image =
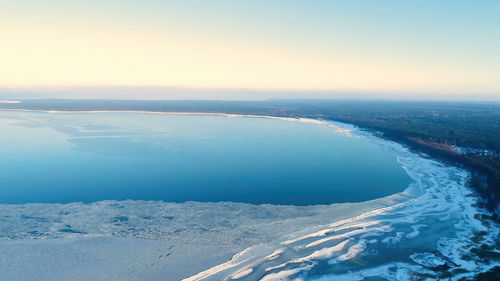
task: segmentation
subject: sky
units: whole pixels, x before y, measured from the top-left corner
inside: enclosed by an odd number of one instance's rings
[[[274,97],[313,98],[344,97],[348,98],[457,99],[500,100],[500,0],[465,1],[427,0],[323,0],[298,1],[266,0],[239,1],[235,0],[192,1],[144,0],[43,0],[0,0],[0,98],[33,97],[168,99],[258,99]]]

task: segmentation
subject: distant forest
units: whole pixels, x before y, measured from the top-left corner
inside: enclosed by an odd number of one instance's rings
[[[389,101],[322,100],[276,100],[254,101],[131,101],[119,100],[25,100],[17,104],[0,104],[0,109],[69,110],[130,110],[190,112],[211,112],[281,116],[299,118],[317,118],[345,122],[373,131],[382,137],[400,142],[413,149],[468,168],[473,172],[472,184],[487,200],[488,207],[499,212],[500,176],[500,103],[458,102]]]

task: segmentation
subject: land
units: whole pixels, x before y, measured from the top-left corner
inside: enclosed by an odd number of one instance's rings
[[[276,100],[254,101],[178,101],[152,100],[147,101],[111,100],[22,100],[18,103],[0,103],[0,109],[53,110],[85,111],[90,110],[112,110],[174,112],[197,112],[262,115],[297,118],[313,118],[346,122],[374,132],[380,137],[396,141],[404,144],[413,150],[468,169],[473,173],[469,183],[484,199],[484,204],[493,214],[493,218],[498,220],[500,211],[499,205],[500,195],[500,103],[490,102],[435,102],[413,101],[365,101],[343,100]]]
[[[492,217],[498,220],[498,203],[500,184],[500,103],[428,102],[317,100],[279,100],[257,101],[152,101],[86,100],[23,100],[18,103],[0,103],[0,109],[71,111],[144,111],[167,112],[198,112],[272,116],[294,118],[309,118],[340,121],[353,124],[377,134],[377,136],[402,143],[416,152],[466,168],[473,173],[470,183],[484,199],[484,204],[494,213]],[[475,234],[472,242],[478,245],[470,251],[478,258],[486,260],[498,260],[498,241],[496,247],[480,245],[487,233],[483,231]],[[495,267],[486,272],[475,276],[474,280],[497,280],[500,273],[499,268]],[[285,224],[284,229],[289,230],[290,225],[301,225],[280,220]],[[171,255],[170,243],[165,255]],[[42,248],[40,252],[44,254],[48,251]],[[110,206],[114,208],[116,203],[110,202]],[[418,165],[424,172],[427,168]],[[338,212],[327,211],[330,215]],[[209,227],[196,227],[201,230]],[[188,208],[195,211],[200,208]],[[164,255],[158,254],[158,260]],[[251,210],[252,217],[256,211]],[[210,217],[219,218],[219,215]],[[224,210],[222,214],[229,213]],[[162,262],[160,267],[164,270]],[[236,236],[231,233],[230,237]],[[16,248],[11,249],[18,252]],[[170,261],[166,264],[172,265]],[[21,211],[25,212],[22,206]]]

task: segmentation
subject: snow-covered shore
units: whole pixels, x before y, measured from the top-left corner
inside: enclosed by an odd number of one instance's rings
[[[386,207],[371,210],[349,218],[333,220],[328,224],[311,227],[299,232],[289,234],[278,241],[252,247],[238,254],[223,266],[219,265],[186,279],[190,281],[197,280],[363,280],[367,277],[382,277],[388,280],[412,280],[417,277],[423,280],[432,280],[444,278],[455,280],[485,272],[498,265],[499,261],[480,257],[473,253],[471,249],[494,247],[498,234],[498,226],[495,222],[479,218],[487,212],[477,208],[478,197],[466,186],[469,175],[467,171],[454,167],[444,165],[434,160],[415,155],[399,144],[379,139],[365,132],[357,132],[370,141],[376,142],[386,149],[397,151],[400,162],[414,181],[409,188],[398,196],[409,195],[409,200],[391,203]]]

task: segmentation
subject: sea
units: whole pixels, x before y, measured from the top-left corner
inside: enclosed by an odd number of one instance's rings
[[[0,117],[0,280],[330,280],[457,280],[490,270],[498,265],[498,260],[476,254],[480,249],[493,248],[498,236],[498,224],[485,218],[489,214],[479,207],[479,197],[466,185],[470,175],[466,170],[445,164],[351,125],[323,120],[266,116],[167,112],[43,111],[2,110]]]

